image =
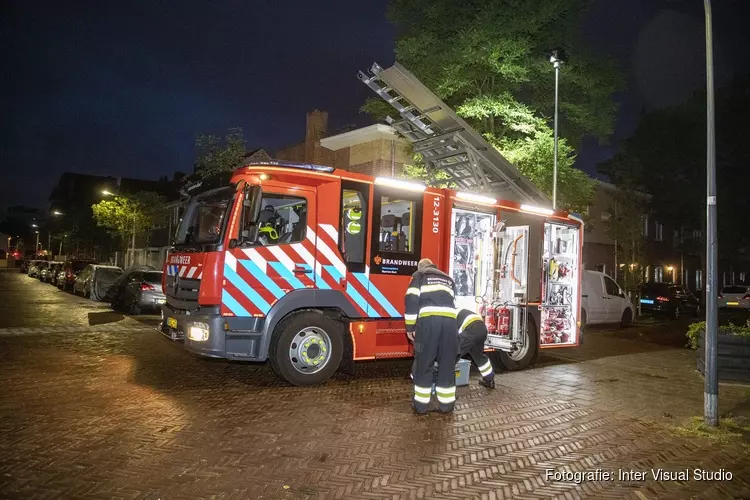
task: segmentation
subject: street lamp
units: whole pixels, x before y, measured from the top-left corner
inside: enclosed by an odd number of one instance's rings
[[[133,210],[133,227],[131,243],[131,257],[132,261],[135,261],[135,246],[136,224],[136,212],[137,211]],[[115,196],[115,194],[107,190],[102,190],[101,194],[105,196]],[[116,195],[132,202],[136,201],[134,199],[126,196],[120,195]]]
[[[55,210],[51,213],[56,216],[60,216],[64,215],[63,213],[57,210]]]
[[[704,0],[706,59],[707,115],[707,196],[706,208],[707,213],[706,256],[707,277],[706,282],[706,307],[704,389],[704,422],[711,427],[719,425],[718,408],[718,375],[717,354],[718,332],[718,306],[717,302],[718,288],[718,257],[716,187],[716,173],[714,97],[713,47],[712,36],[712,16],[710,0]]]
[[[557,189],[558,159],[558,113],[559,91],[559,76],[560,66],[569,59],[564,50],[560,48],[553,49],[549,56],[550,63],[552,63],[555,70],[555,87],[554,110],[554,138],[553,181],[553,192],[552,199],[553,209],[557,209]]]

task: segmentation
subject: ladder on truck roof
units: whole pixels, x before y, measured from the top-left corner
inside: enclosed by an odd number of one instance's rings
[[[422,155],[430,173],[440,169],[449,175],[449,179],[464,190],[480,193],[491,193],[506,200],[540,205],[549,205],[551,200],[479,134],[405,68],[396,62],[393,66],[385,70],[375,62],[371,69],[372,77],[361,71],[358,78],[398,111],[401,119],[395,121],[389,116],[386,121],[413,144],[414,152]]]

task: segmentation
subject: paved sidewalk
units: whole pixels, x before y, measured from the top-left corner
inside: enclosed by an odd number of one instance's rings
[[[474,373],[471,386],[459,388],[457,408],[453,415],[413,416],[410,407],[409,361],[361,363],[355,377],[339,375],[321,388],[291,388],[278,380],[268,366],[199,359],[152,330],[127,318],[102,328],[79,322],[63,329],[60,318],[50,327],[13,324],[0,339],[0,498],[153,499],[551,499],[602,498],[625,499],[750,498],[750,452],[741,442],[722,445],[707,440],[675,436],[668,426],[702,411],[702,379],[694,373],[694,352],[591,334],[582,349],[557,350],[543,357],[536,369],[500,374],[495,392],[479,387]],[[681,470],[688,468],[732,472],[732,481],[653,481],[650,469]],[[616,474],[621,470],[646,471],[647,480],[550,480],[548,472],[595,472]],[[721,386],[721,412],[747,407],[750,388]],[[0,274],[0,304],[8,292],[43,294],[42,284],[20,281],[8,284]],[[61,294],[54,314],[80,319],[77,298]]]

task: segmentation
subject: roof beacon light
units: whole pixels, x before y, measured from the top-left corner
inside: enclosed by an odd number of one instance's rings
[[[523,204],[520,208],[524,211],[530,212],[543,215],[553,215],[554,211],[551,209],[544,208],[528,205]]]
[[[414,183],[392,178],[382,177],[377,177],[375,180],[375,184],[387,186],[407,190],[421,192],[425,190],[427,186],[423,184]]]
[[[332,172],[336,169],[332,167],[312,164],[284,161],[269,160],[271,161],[257,161],[249,162],[246,166],[273,166],[293,168],[316,171],[319,172]]]
[[[497,203],[497,200],[493,198],[476,194],[463,192],[459,192],[456,194],[456,198],[463,200],[493,205]]]

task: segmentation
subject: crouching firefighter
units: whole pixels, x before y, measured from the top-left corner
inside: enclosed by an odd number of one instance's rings
[[[492,365],[488,356],[484,354],[484,345],[487,339],[488,331],[484,321],[481,316],[467,309],[460,309],[457,314],[457,318],[459,345],[459,358],[469,354],[477,366],[482,376],[481,385],[491,389],[495,389],[494,374]]]
[[[440,411],[449,412],[453,410],[456,398],[455,373],[456,355],[458,351],[458,339],[456,332],[455,285],[453,280],[439,269],[428,259],[421,259],[418,264],[418,268],[412,278],[405,296],[405,319],[407,335],[414,343],[414,357],[413,372],[414,394],[413,405],[416,412],[422,414],[427,412],[431,399],[431,390],[434,382]],[[438,365],[437,372],[433,369],[436,361]]]

